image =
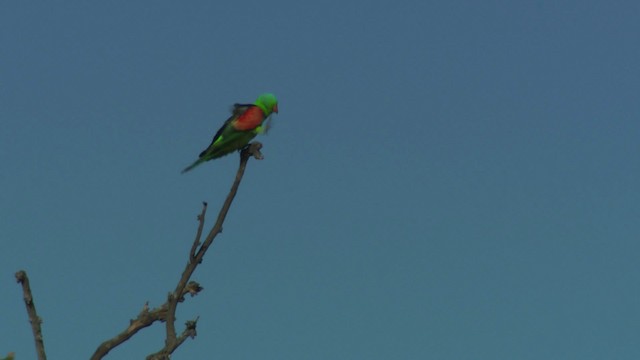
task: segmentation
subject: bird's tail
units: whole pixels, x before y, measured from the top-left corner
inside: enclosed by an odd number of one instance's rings
[[[183,169],[181,173],[183,174],[191,170],[205,161],[205,160],[201,158],[195,161],[195,162],[184,169]]]

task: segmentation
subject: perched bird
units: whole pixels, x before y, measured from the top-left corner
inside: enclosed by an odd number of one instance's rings
[[[267,131],[266,127],[263,127],[263,123],[273,112],[278,113],[278,105],[276,97],[270,93],[266,93],[259,96],[254,104],[234,104],[232,108],[232,115],[215,134],[211,143],[205,150],[200,153],[199,159],[182,171],[184,173],[194,168],[204,162],[221,157],[244,147],[258,134]]]

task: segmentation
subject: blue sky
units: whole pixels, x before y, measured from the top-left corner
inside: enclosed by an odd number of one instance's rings
[[[178,325],[199,315],[198,337],[182,346],[173,358],[286,359],[639,359],[640,287],[640,180],[639,143],[640,46],[638,42],[640,5],[631,1],[389,1],[357,2],[241,1],[227,2],[65,2],[46,3],[4,2],[0,5],[0,294],[0,355],[14,350],[20,360],[36,356],[26,314],[13,274],[23,268],[30,276],[50,358],[88,358],[100,342],[119,333],[147,302],[159,306],[176,283],[186,261],[202,200],[209,202],[208,228],[228,191],[238,163],[235,155],[208,163],[187,174],[179,174],[207,146],[234,102],[251,102],[263,91],[278,94],[280,113],[263,141],[265,161],[251,161],[222,233],[193,277],[206,290],[178,308]],[[156,324],[110,354],[111,359],[139,359],[163,346],[164,327]]]

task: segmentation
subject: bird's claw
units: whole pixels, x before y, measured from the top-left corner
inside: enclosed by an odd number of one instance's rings
[[[262,147],[261,143],[256,141],[245,146],[241,151],[241,155],[244,156],[252,156],[257,160],[262,160],[265,158],[264,157],[260,151]]]

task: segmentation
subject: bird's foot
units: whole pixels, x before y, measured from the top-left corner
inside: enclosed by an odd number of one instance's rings
[[[264,159],[264,157],[260,151],[262,147],[261,143],[256,141],[256,142],[251,143],[244,147],[241,151],[241,156],[253,156],[256,160],[260,160]]]

